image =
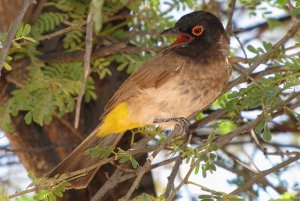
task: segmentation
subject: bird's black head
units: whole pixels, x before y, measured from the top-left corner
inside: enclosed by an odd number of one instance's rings
[[[222,43],[227,43],[223,45],[228,46],[226,34],[223,26],[219,19],[214,15],[208,12],[204,11],[196,11],[183,16],[179,19],[173,28],[166,30],[160,34],[162,35],[169,34],[174,34],[178,35],[178,39],[168,48],[175,51],[180,54],[185,56],[189,56],[195,58],[211,56],[214,51],[210,52],[210,50],[218,48],[218,44],[222,46]],[[224,47],[219,48],[224,49]]]

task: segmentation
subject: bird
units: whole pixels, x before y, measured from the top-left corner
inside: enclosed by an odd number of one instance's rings
[[[114,147],[121,138],[125,131],[149,125],[157,125],[163,128],[172,128],[179,123],[175,120],[188,118],[191,114],[201,111],[211,104],[220,94],[230,79],[232,68],[228,60],[229,56],[229,39],[221,22],[215,15],[209,12],[199,10],[187,14],[181,17],[174,26],[162,32],[160,36],[173,35],[177,36],[175,42],[160,51],[157,55],[152,57],[139,67],[134,73],[129,76],[119,88],[105,107],[104,112],[100,118],[100,123],[77,148],[51,171],[48,174],[49,177],[86,168],[96,164],[100,159],[90,157],[84,154],[85,150],[95,146],[105,147],[109,146]],[[100,167],[89,172],[84,176],[72,182],[72,188],[78,189],[86,187]]]

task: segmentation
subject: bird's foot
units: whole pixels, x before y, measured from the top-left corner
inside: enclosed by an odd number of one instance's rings
[[[188,133],[188,129],[190,124],[189,120],[183,117],[179,117],[175,118],[161,119],[156,119],[155,118],[154,123],[160,123],[171,122],[175,122],[179,127],[179,132],[184,135]]]

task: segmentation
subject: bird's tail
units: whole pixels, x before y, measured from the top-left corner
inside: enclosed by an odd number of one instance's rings
[[[100,159],[96,157],[92,157],[84,153],[86,149],[96,146],[104,147],[111,146],[115,146],[121,138],[123,134],[115,134],[106,136],[101,138],[97,136],[97,132],[99,128],[99,126],[94,130],[93,130],[85,140],[78,146],[62,161],[53,169],[45,176],[49,177],[53,177],[58,174],[62,174],[72,172],[90,167],[98,163]],[[72,188],[79,189],[86,188],[92,179],[99,169],[101,167],[97,167],[97,168],[90,171],[84,176],[77,179],[71,181]]]

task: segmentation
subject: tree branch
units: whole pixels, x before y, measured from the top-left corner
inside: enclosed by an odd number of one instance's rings
[[[113,155],[113,157],[102,159],[97,163],[89,167],[72,172],[68,172],[59,176],[57,179],[52,180],[49,182],[33,187],[23,191],[17,192],[9,196],[10,199],[29,193],[34,192],[52,187],[58,184],[63,181],[67,180],[70,181],[74,178],[77,178],[83,176],[87,173],[105,164],[115,161],[115,157]],[[133,143],[132,149],[126,152],[131,155],[143,154],[149,152],[156,150],[158,146],[156,146],[145,148],[145,147],[147,143],[153,137],[146,137],[134,144]]]
[[[92,50],[93,34],[93,16],[94,14],[93,1],[91,1],[89,11],[87,18],[86,37],[86,44],[84,58],[84,71],[83,75],[82,84],[81,90],[77,98],[76,108],[75,119],[74,125],[76,129],[77,129],[79,125],[80,113],[82,99],[85,92],[87,77],[89,76],[90,72],[91,54]]]
[[[178,135],[179,129],[179,128],[180,127],[176,126],[172,133],[168,136],[166,140],[156,148],[154,152],[148,157],[143,167],[141,167],[138,169],[138,173],[136,178],[130,189],[128,191],[124,198],[125,201],[129,201],[130,198],[134,191],[138,186],[143,176],[151,166],[151,163],[161,150],[163,150],[166,145],[177,135]]]
[[[236,2],[236,0],[231,0],[228,6],[228,15],[227,17],[228,19],[226,27],[226,32],[229,37],[230,37],[232,30],[232,21],[233,17],[234,9]]]
[[[233,194],[238,194],[245,191],[252,186],[255,182],[272,173],[300,159],[300,154],[297,154],[297,155],[275,166],[267,170],[262,171],[254,176],[253,178],[249,180],[243,185],[230,193]]]
[[[179,155],[176,160],[175,163],[175,164],[172,169],[171,173],[168,178],[168,181],[165,193],[164,192],[164,197],[167,198],[168,198],[174,186],[174,182],[177,174],[178,172],[183,159],[180,155],[180,152]],[[185,137],[184,135],[184,140],[183,144],[179,147],[180,150],[186,148],[190,141],[192,132],[188,132],[188,133]]]
[[[300,27],[300,20],[295,20],[291,28],[284,37],[282,37],[279,41],[274,44],[270,50],[269,50],[264,54],[259,57],[258,58],[250,67],[248,73],[249,71],[248,75],[254,71],[258,66],[266,60],[281,46],[285,43],[291,38],[295,35]],[[244,79],[244,75],[242,75],[230,83],[229,83],[224,91],[227,91],[239,83]]]
[[[12,42],[15,36],[19,26],[23,18],[31,3],[35,3],[35,0],[24,0],[23,4],[20,10],[11,27],[7,35],[7,37],[4,43],[2,48],[2,52],[0,56],[0,78],[1,76],[1,72],[7,55]]]

